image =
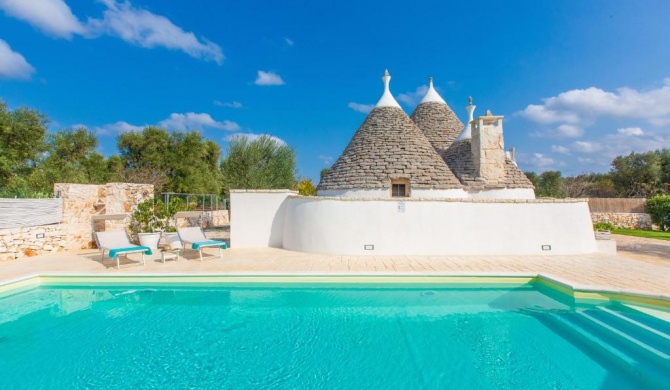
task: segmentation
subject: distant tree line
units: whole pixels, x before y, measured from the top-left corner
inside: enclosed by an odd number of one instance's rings
[[[533,182],[537,196],[561,198],[570,197],[576,198],[583,197],[641,197],[650,198],[656,195],[670,194],[670,149],[664,149],[640,153],[633,152],[626,156],[618,156],[612,162],[612,167],[608,173],[596,173],[584,174],[572,177],[563,177],[559,171],[546,171],[539,175],[533,172],[525,172],[526,176]]]
[[[211,193],[228,195],[228,189],[279,188],[298,189],[299,181],[296,177],[296,157],[293,149],[269,136],[262,136],[253,140],[241,136],[230,141],[228,154],[223,159],[219,144],[211,140],[207,140],[197,131],[179,132],[151,126],[145,128],[140,132],[121,133],[117,138],[118,153],[106,156],[97,151],[98,141],[96,134],[84,128],[58,130],[54,133],[49,133],[47,126],[49,122],[47,116],[30,108],[8,109],[6,103],[0,101],[0,197],[26,197],[37,194],[52,192],[54,182],[89,184],[101,184],[110,182],[153,183],[156,192]]]

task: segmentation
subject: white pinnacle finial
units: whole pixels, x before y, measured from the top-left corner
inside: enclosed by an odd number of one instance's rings
[[[468,102],[468,106],[466,106],[466,110],[468,114],[468,120],[464,127],[462,131],[456,139],[458,141],[467,139],[471,139],[471,123],[474,119],[473,113],[476,107],[477,106],[473,105],[472,97],[469,97]]]
[[[392,95],[389,87],[391,76],[386,68],[384,75],[382,79],[384,83],[384,91],[382,96],[377,103],[375,107],[396,107],[400,108],[400,106]]]
[[[423,103],[432,102],[441,103],[446,105],[446,103],[433,87],[433,77],[429,77],[429,86],[427,91],[425,95],[419,104]]]

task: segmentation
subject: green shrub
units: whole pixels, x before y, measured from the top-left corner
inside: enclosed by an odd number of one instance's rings
[[[657,195],[647,200],[646,205],[647,213],[651,214],[652,221],[660,227],[664,231],[670,231],[670,195]]]
[[[176,232],[176,227],[171,225],[175,214],[180,211],[189,211],[193,209],[193,205],[186,204],[181,198],[172,198],[167,205],[160,200],[148,199],[143,202],[138,204],[136,209],[132,214],[132,219],[130,229],[133,233],[149,233],[159,231],[172,232]]]
[[[610,231],[614,230],[615,228],[611,223],[601,222],[599,223],[595,223],[593,226],[594,230],[598,230],[601,231],[605,230]]]
[[[34,199],[40,199],[53,198],[53,193],[48,191],[29,189],[24,188],[20,189],[10,188],[0,188],[0,198],[11,198]]]

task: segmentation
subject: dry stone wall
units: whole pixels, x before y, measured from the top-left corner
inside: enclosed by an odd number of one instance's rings
[[[91,231],[91,216],[107,214],[126,214],[131,212],[137,204],[147,199],[153,198],[153,185],[125,183],[110,183],[102,185],[67,184],[58,183],[54,184],[54,193],[63,199],[63,215],[61,223],[48,225],[9,229],[0,229],[0,260],[11,260],[24,257],[59,251],[90,248],[94,247],[94,241]],[[108,221],[98,223],[95,227],[97,231],[124,229],[129,221]]]
[[[593,223],[600,223],[607,222],[618,228],[651,230],[653,227],[651,217],[648,213],[595,213],[591,212],[591,218]]]

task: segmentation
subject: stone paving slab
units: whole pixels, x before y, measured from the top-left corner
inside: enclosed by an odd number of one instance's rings
[[[447,275],[536,274],[550,275],[571,283],[573,286],[642,292],[670,295],[670,262],[661,258],[650,261],[634,259],[620,255],[595,254],[566,256],[343,256],[311,254],[272,248],[250,249],[231,248],[225,251],[224,259],[218,258],[218,250],[204,250],[215,255],[199,262],[197,251],[187,251],[186,257],[178,261],[171,260],[163,264],[158,253],[148,257],[146,266],[141,266],[139,254],[130,255],[128,260],[122,260],[121,269],[117,270],[115,261],[108,260],[101,264],[99,252],[91,251],[80,253],[59,253],[18,260],[0,262],[0,282],[37,274],[86,274],[109,275],[184,274],[339,274]]]
[[[617,249],[620,255],[647,262],[663,264],[670,266],[670,241],[622,235],[612,235],[613,239],[617,241]]]

